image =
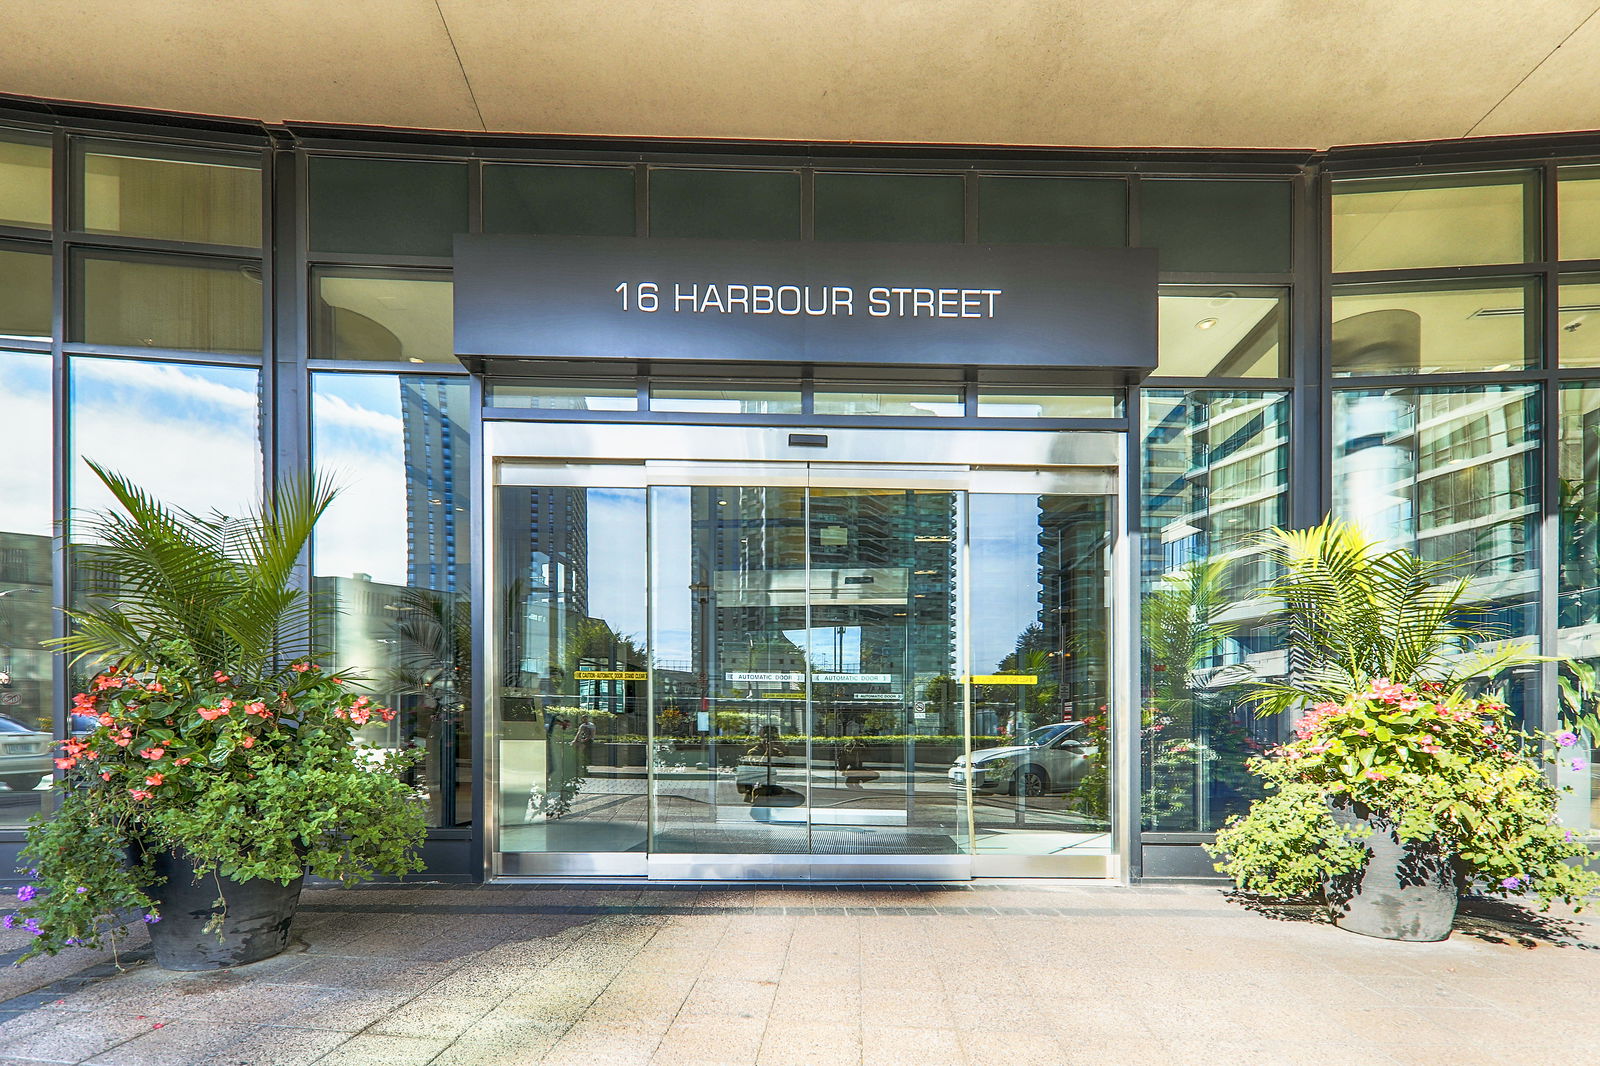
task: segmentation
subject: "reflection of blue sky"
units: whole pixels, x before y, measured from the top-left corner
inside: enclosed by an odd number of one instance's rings
[[[693,580],[691,545],[691,491],[688,487],[670,486],[650,488],[651,552],[653,556],[653,583],[654,613],[650,647],[654,661],[686,669],[693,659],[691,584]]]
[[[590,617],[601,618],[618,634],[634,638],[641,646],[647,643],[646,587],[646,540],[645,489],[592,489],[587,491],[587,551],[588,605]]]
[[[74,452],[119,472],[166,502],[203,514],[214,509],[240,515],[259,500],[262,480],[257,370],[237,367],[210,367],[126,359],[74,357],[70,361],[71,431]],[[72,499],[73,507],[99,509],[111,505],[110,495],[82,463],[73,464]]]
[[[4,473],[0,481],[0,530],[44,536],[51,534],[52,506],[52,413],[51,356],[43,354],[0,351],[0,452]]]
[[[315,467],[339,486],[341,492],[320,523],[313,542],[313,570],[321,576],[347,576],[364,572],[380,583],[406,585],[408,540],[403,427],[400,403],[400,378],[394,374],[321,373],[313,375],[312,416],[312,448]]]
[[[1040,618],[1039,551],[1039,496],[971,493],[969,500],[970,571],[968,584],[973,672],[993,670],[1006,655],[1014,651],[1020,634]]]

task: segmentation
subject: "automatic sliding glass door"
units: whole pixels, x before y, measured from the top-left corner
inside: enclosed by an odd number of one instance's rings
[[[497,482],[495,509],[493,778],[496,872],[685,876],[964,876],[968,872],[1083,874],[1111,851],[1113,717],[1110,653],[1114,480],[1107,470],[1001,470],[852,463],[648,463],[523,465]]]

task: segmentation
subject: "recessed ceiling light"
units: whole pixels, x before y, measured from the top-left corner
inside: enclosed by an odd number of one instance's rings
[[[416,364],[424,363],[423,359],[416,357],[408,357],[408,362]]]
[[[1200,320],[1195,324],[1195,328],[1202,330],[1209,330],[1218,324],[1218,319],[1214,317],[1211,317]]]

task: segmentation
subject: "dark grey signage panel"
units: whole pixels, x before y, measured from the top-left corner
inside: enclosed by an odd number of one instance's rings
[[[460,357],[535,357],[1148,368],[1156,364],[1156,252],[1151,249],[1080,249],[1039,245],[931,245],[469,235],[456,238],[454,272],[456,352]]]

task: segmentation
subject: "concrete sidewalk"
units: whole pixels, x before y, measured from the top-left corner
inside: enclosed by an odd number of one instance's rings
[[[289,954],[236,971],[175,975],[145,962],[143,932],[127,940],[120,971],[103,956],[60,956],[0,972],[0,1063],[90,1063],[108,1066],[522,1066],[720,1066],[1112,1064],[1519,1064],[1595,1061],[1600,1047],[1587,1021],[1600,1001],[1600,927],[1589,921],[1547,920],[1498,904],[1473,909],[1444,944],[1394,944],[1338,931],[1304,908],[1250,908],[1214,888],[1015,883],[948,888],[588,889],[569,887],[419,887],[308,891]],[[22,940],[8,933],[0,950],[18,949]]]

